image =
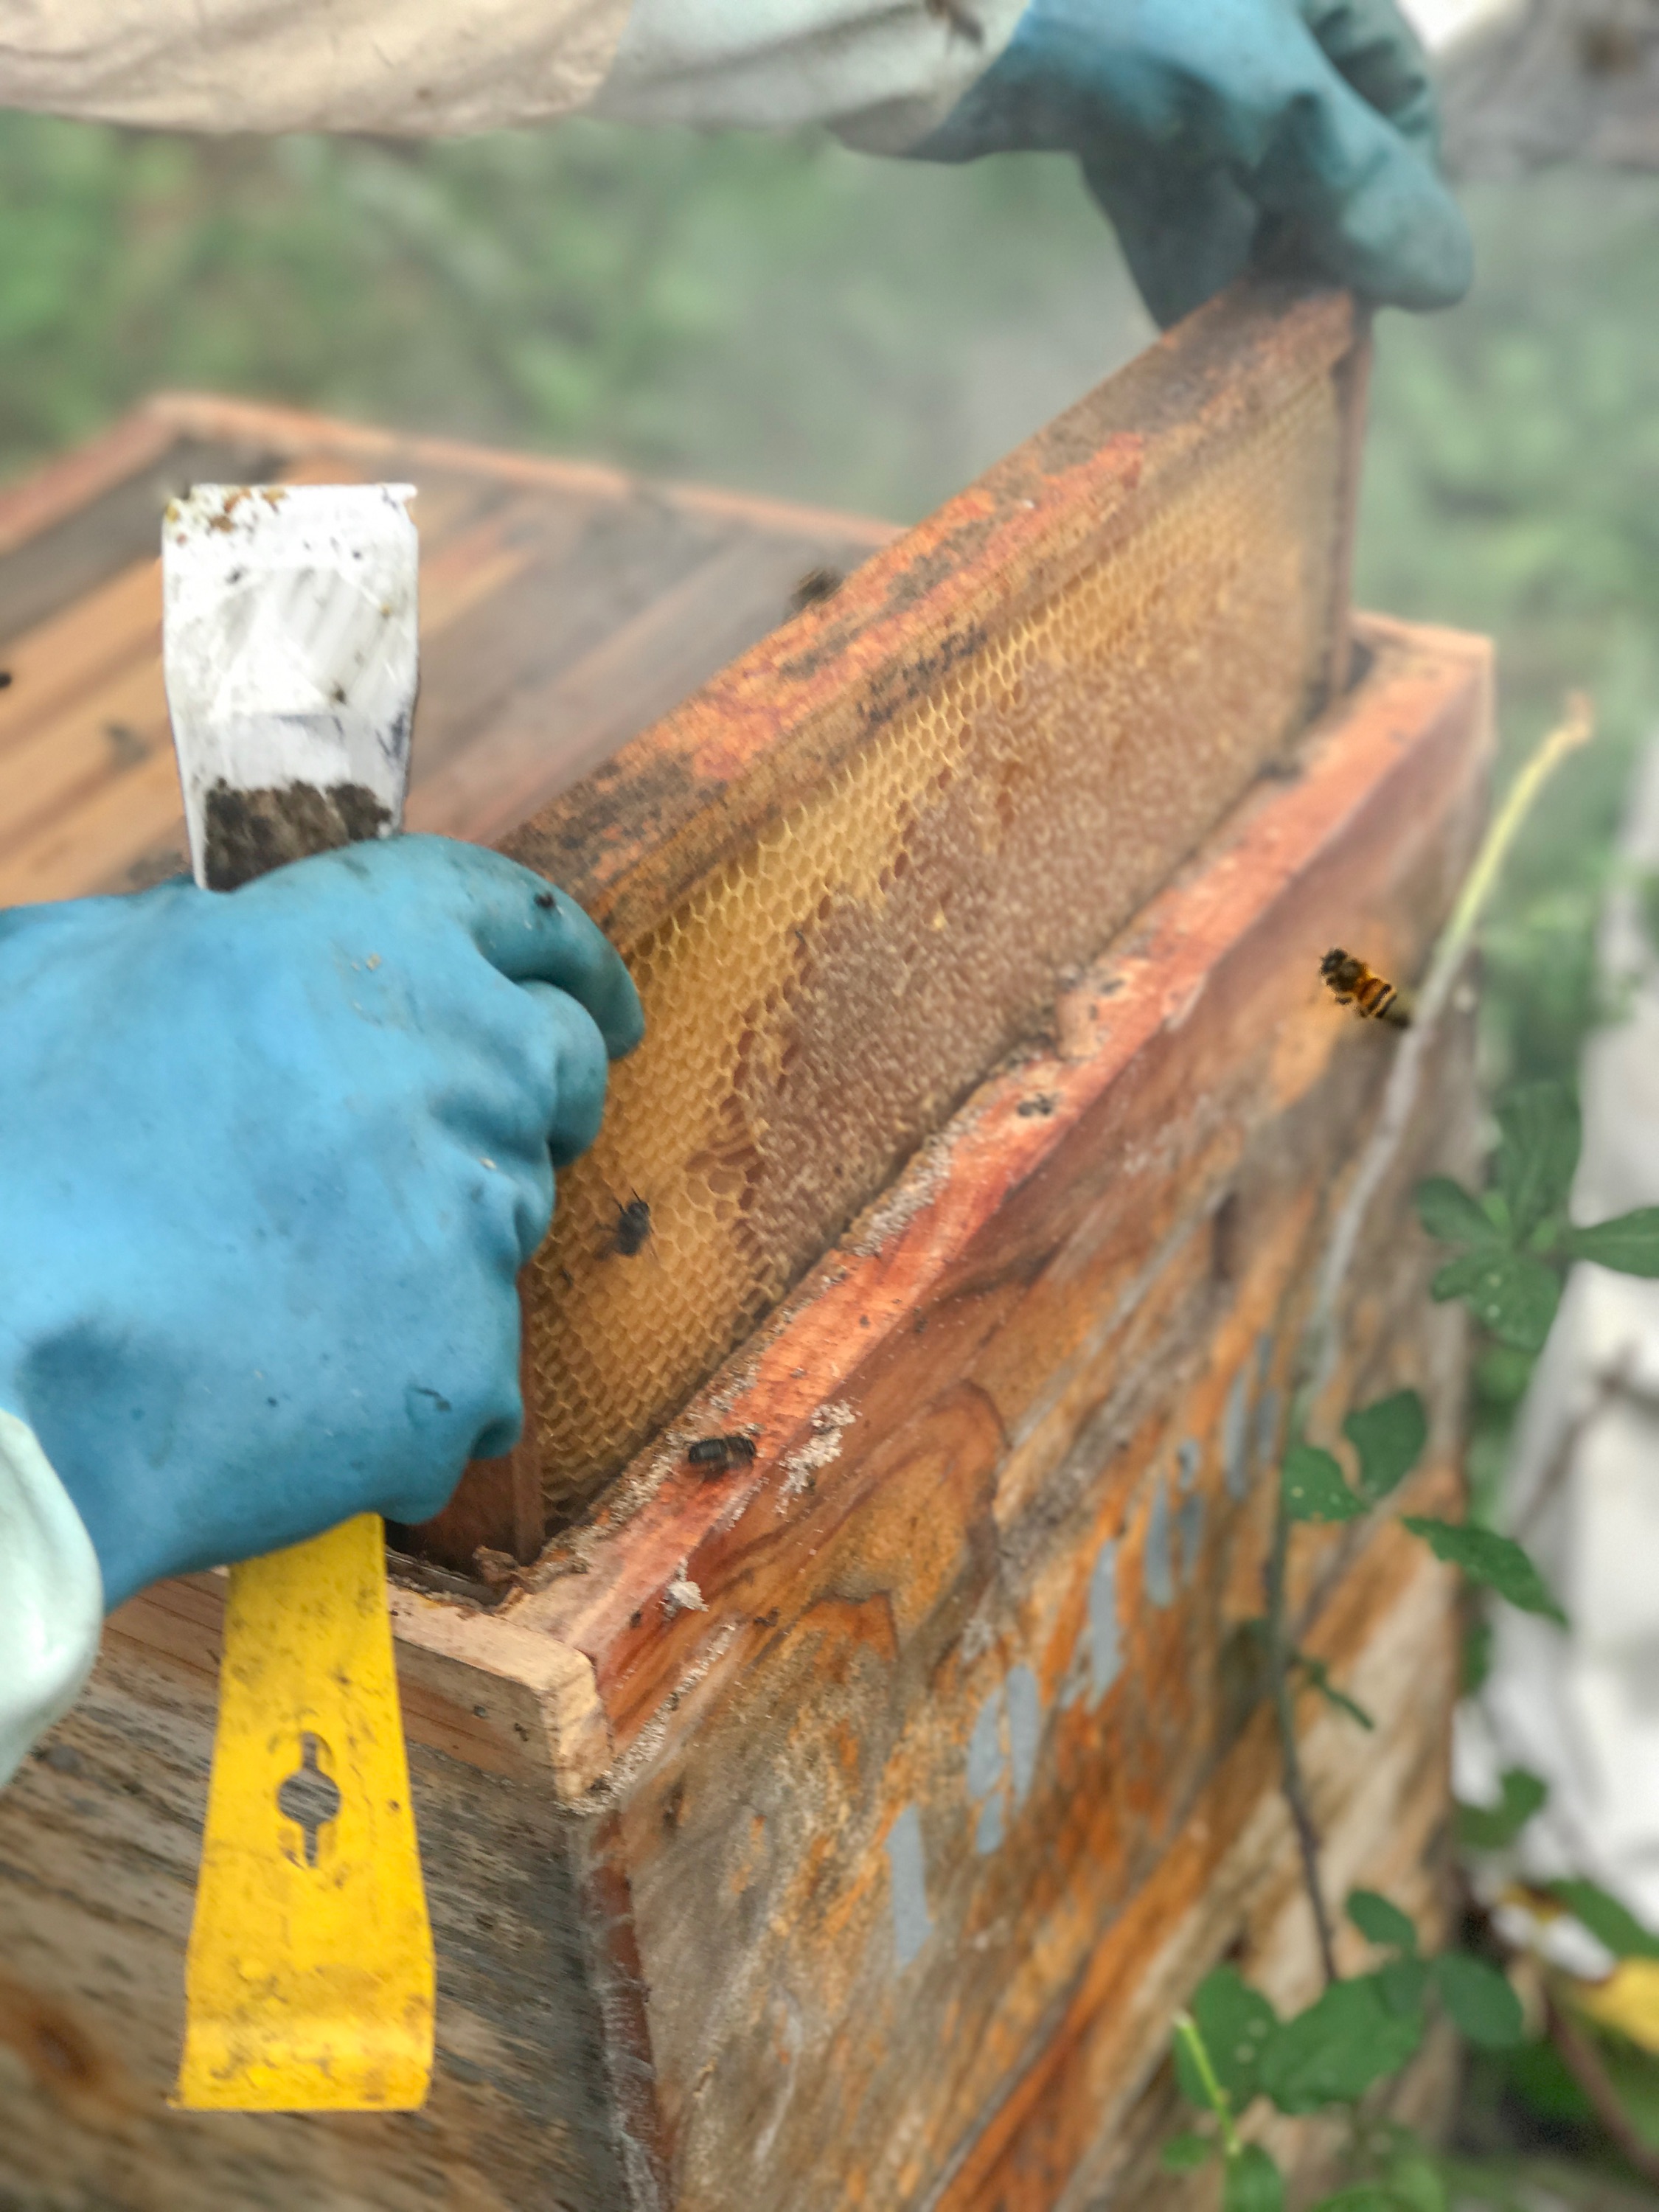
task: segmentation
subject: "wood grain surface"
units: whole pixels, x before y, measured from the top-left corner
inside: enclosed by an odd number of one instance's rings
[[[205,1775],[216,1578],[162,1587],[117,1618],[95,1688],[0,1802],[0,2203],[208,2212],[228,2204],[704,2212],[1032,2212],[1193,2200],[1140,2194],[1168,2106],[1168,2020],[1194,1978],[1233,1947],[1284,2005],[1310,1994],[1316,1966],[1250,1650],[1290,1361],[1322,1236],[1379,1099],[1393,1039],[1334,1009],[1317,981],[1318,954],[1339,940],[1405,979],[1416,973],[1479,830],[1490,743],[1490,659],[1479,641],[1368,623],[1369,671],[1058,1001],[1048,1033],[1002,1066],[599,1507],[495,1598],[393,1591],[417,1802],[440,1955],[439,2073],[432,2106],[407,2120],[209,2121],[159,2108],[176,2048],[183,1940]],[[1371,1881],[1436,1924],[1455,1659],[1455,1589],[1387,1516],[1297,1539],[1293,1593],[1304,1640],[1378,1716],[1374,1736],[1304,1707],[1305,1756],[1334,1893]],[[1411,1382],[1431,1405],[1434,1437],[1405,1506],[1455,1511],[1456,1324],[1424,1295],[1432,1257],[1408,1212],[1416,1176],[1465,1164],[1472,1139],[1470,1038],[1455,1024],[1436,1053],[1402,1157],[1368,1219],[1344,1316],[1343,1359],[1314,1432],[1332,1437],[1347,1405]],[[684,1459],[689,1439],[714,1429],[755,1433],[756,1461],[708,1480]],[[1328,2151],[1306,2124],[1279,2142],[1310,2173]]]

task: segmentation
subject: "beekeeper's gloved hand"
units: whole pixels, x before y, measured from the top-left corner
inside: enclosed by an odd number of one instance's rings
[[[520,1429],[518,1271],[544,1237],[554,1198],[553,1170],[591,1143],[599,1126],[608,1060],[641,1036],[638,997],[615,951],[569,899],[501,856],[437,837],[411,836],[311,858],[226,895],[173,883],[142,894],[0,912],[0,1536],[4,1536],[4,1446],[27,1460],[33,1437],[89,1534],[109,1606],[161,1576],[263,1553],[368,1510],[416,1522],[440,1510],[469,1458],[503,1451]]]
[[[909,150],[917,158],[958,161],[999,150],[1071,150],[1115,228],[1146,304],[1162,325],[1175,321],[1266,256],[1321,273],[1372,300],[1422,310],[1455,303],[1472,279],[1472,249],[1461,212],[1437,173],[1435,108],[1424,55],[1392,0],[1030,0],[1008,44],[942,124]]]

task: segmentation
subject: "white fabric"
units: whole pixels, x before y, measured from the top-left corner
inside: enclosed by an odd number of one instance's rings
[[[632,123],[777,129],[826,122],[849,143],[874,152],[902,153],[937,125],[1008,43],[1026,0],[958,0],[934,8],[923,0],[635,0],[610,76],[592,104],[593,112]]]
[[[28,1425],[12,1415],[0,1411],[0,1788],[9,1779],[33,1740],[74,1703],[90,1673],[98,1649],[102,1615],[102,1586],[96,1556],[81,1519]]]
[[[1522,1832],[1512,1857],[1517,1872],[1535,1881],[1575,1874],[1599,1881],[1650,1926],[1659,1928],[1659,1284],[1581,1264],[1574,1269],[1523,1409],[1505,1498],[1506,1524],[1526,1542],[1570,1617],[1570,1633],[1501,1606],[1495,1608],[1492,1670],[1478,1705],[1460,1714],[1455,1780],[1466,1801],[1490,1802],[1504,1767],[1524,1766],[1549,1784],[1549,1802]],[[1659,963],[1632,885],[1623,885],[1610,896],[1601,930],[1599,965],[1614,1004],[1626,1011],[1590,1038],[1581,1070],[1585,1143],[1573,1194],[1573,1218],[1592,1223],[1659,1201]],[[1659,743],[1645,761],[1622,844],[1629,875],[1659,871]]]
[[[0,0],[0,105],[134,125],[210,132],[345,131],[416,136],[470,132],[544,121],[584,106],[605,76],[628,15],[628,0]]]
[[[1018,0],[0,0],[0,105],[88,118],[207,132],[362,131],[403,136],[450,135],[542,123],[582,108],[640,124],[784,128],[823,122],[870,150],[900,152],[934,126],[1006,45],[1024,3]]]

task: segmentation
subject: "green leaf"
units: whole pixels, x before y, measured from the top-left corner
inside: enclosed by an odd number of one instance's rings
[[[1392,1948],[1408,1957],[1414,1954],[1417,1948],[1417,1932],[1413,1923],[1405,1912],[1376,1892],[1358,1888],[1350,1893],[1346,1905],[1347,1915],[1367,1941],[1376,1946]]]
[[[1449,2198],[1445,2181],[1431,2158],[1417,2148],[1389,2161],[1382,2183],[1395,2201],[1410,2212],[1448,2212]]]
[[[1394,1959],[1383,1966],[1376,1975],[1379,1993],[1389,2011],[1404,2018],[1420,2014],[1429,1980],[1429,1963],[1417,1956]]]
[[[1343,1423],[1343,1432],[1355,1448],[1360,1464],[1360,1490],[1368,1503],[1374,1504],[1392,1492],[1419,1461],[1427,1440],[1427,1422],[1422,1401],[1415,1390],[1406,1389],[1351,1413]]]
[[[1542,1615],[1566,1627],[1566,1617],[1553,1597],[1534,1563],[1517,1543],[1492,1531],[1468,1524],[1455,1524],[1426,1516],[1402,1516],[1402,1525],[1425,1541],[1437,1558],[1459,1568],[1470,1582],[1493,1591],[1519,1610]]]
[[[1281,1497],[1286,1515],[1293,1521],[1344,1522],[1361,1516],[1366,1509],[1364,1502],[1351,1490],[1334,1456],[1319,1448],[1302,1443],[1294,1445],[1285,1456],[1281,1474]]]
[[[1535,1364],[1535,1356],[1506,1346],[1489,1345],[1475,1362],[1474,1378],[1478,1395],[1489,1403],[1508,1407],[1517,1404],[1529,1385]]]
[[[1440,1303],[1457,1297],[1465,1299],[1479,1321],[1503,1343],[1528,1352],[1540,1350],[1553,1323],[1559,1296],[1559,1283],[1553,1271],[1540,1260],[1523,1252],[1496,1251],[1467,1254],[1441,1269],[1431,1281],[1431,1296]]]
[[[1194,2170],[1206,2163],[1218,2148],[1213,2140],[1194,2131],[1187,2131],[1177,2135],[1164,2143],[1159,2154],[1160,2163],[1166,2171],[1176,2172]]]
[[[1328,1704],[1368,1731],[1375,1729],[1374,1717],[1354,1699],[1332,1682],[1325,1662],[1311,1656],[1297,1651],[1291,1654],[1289,1663],[1306,1678],[1309,1684]]]
[[[1592,1261],[1617,1272],[1644,1278],[1659,1277],[1659,1207],[1650,1206],[1636,1210],[1590,1227],[1569,1229],[1563,1243],[1571,1257]]]
[[[1496,1157],[1496,1183],[1509,1208],[1513,1241],[1520,1245],[1547,1215],[1565,1206],[1577,1161],[1580,1141],[1579,1119],[1576,1103],[1562,1084],[1546,1081],[1517,1085],[1499,1100],[1495,1109],[1502,1133]]]
[[[1513,2049],[1524,2039],[1523,2016],[1520,2001],[1504,1975],[1486,1961],[1463,1952],[1446,1952],[1434,1960],[1432,1968],[1437,1995],[1454,2024],[1468,2041],[1485,2050]]]
[[[1522,1768],[1508,1769],[1501,1778],[1501,1802],[1492,1808],[1460,1804],[1456,1808],[1457,1838],[1462,1846],[1473,1850],[1497,1850],[1507,1845],[1547,1799],[1547,1786],[1539,1777]]]
[[[1279,2030],[1278,2017],[1268,1998],[1244,1982],[1234,1967],[1228,1966],[1213,1970],[1194,1990],[1189,2007],[1218,2081],[1235,2114],[1241,2112],[1256,2094],[1261,2053]],[[1182,2087],[1191,2101],[1208,2108],[1201,2087],[1194,2097],[1183,2081]]]
[[[1279,2169],[1269,2154],[1260,2145],[1246,2142],[1225,2166],[1221,2212],[1283,2212],[1284,2200],[1283,2183]]]
[[[1418,2212],[1414,2201],[1382,2182],[1364,2182],[1351,2185],[1317,2202],[1311,2212]]]
[[[1261,2087],[1281,2111],[1292,2115],[1311,2112],[1328,2104],[1354,2102],[1376,2081],[1397,2071],[1416,2050],[1422,2030],[1421,2016],[1397,2014],[1389,2008],[1375,1977],[1363,1977],[1331,1984],[1310,2008],[1280,2027],[1263,2054],[1259,2075]]]
[[[1617,1958],[1659,1958],[1659,1938],[1647,1929],[1617,1899],[1591,1881],[1576,1879],[1559,1881],[1550,1885],[1551,1893]]]
[[[1490,1672],[1492,1660],[1492,1629],[1491,1621],[1483,1616],[1469,1620],[1463,1638],[1461,1656],[1461,1692],[1466,1696],[1474,1696],[1484,1685]]]
[[[1480,1249],[1502,1244],[1507,1240],[1486,1212],[1479,1200],[1452,1179],[1438,1176],[1419,1184],[1415,1194],[1416,1211],[1424,1230],[1438,1242]]]

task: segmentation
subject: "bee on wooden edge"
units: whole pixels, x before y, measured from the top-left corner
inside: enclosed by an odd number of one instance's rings
[[[1395,986],[1356,957],[1339,947],[1328,951],[1320,962],[1321,976],[1340,1006],[1353,1006],[1360,1018],[1375,1019],[1400,1029],[1410,1027],[1411,1013],[1408,1006]]]
[[[797,614],[834,596],[845,580],[842,572],[830,566],[816,566],[805,573],[796,582],[790,595],[790,611]]]
[[[755,1439],[740,1432],[708,1437],[693,1442],[687,1449],[687,1462],[703,1470],[706,1477],[726,1471],[734,1466],[752,1463],[757,1455]]]

